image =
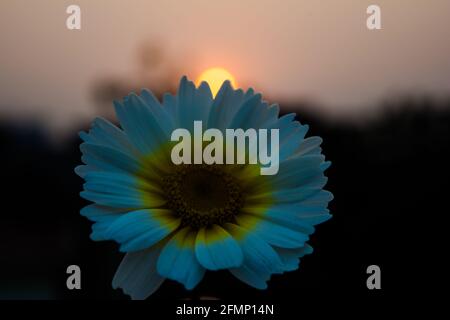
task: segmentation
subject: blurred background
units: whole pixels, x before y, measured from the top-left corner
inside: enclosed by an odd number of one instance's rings
[[[111,280],[122,256],[113,242],[96,243],[89,240],[90,222],[78,214],[86,202],[79,197],[83,181],[72,172],[80,160],[78,131],[87,129],[94,116],[104,116],[114,121],[112,101],[140,88],[149,88],[159,96],[166,91],[174,92],[182,75],[197,81],[209,68],[220,67],[227,71],[239,88],[252,87],[263,94],[266,100],[280,103],[282,113],[297,112],[299,122],[310,124],[310,135],[322,135],[324,154],[334,163],[328,172],[328,188],[336,196],[330,207],[334,218],[318,228],[311,241],[316,253],[303,259],[299,271],[272,278],[266,291],[254,290],[240,283],[227,273],[209,274],[199,287],[188,294],[180,285],[168,281],[149,299],[188,298],[206,296],[220,298],[296,299],[311,293],[334,296],[363,297],[379,294],[394,296],[405,289],[416,272],[421,272],[422,255],[431,255],[430,242],[425,240],[423,220],[435,220],[444,207],[437,203],[447,195],[450,173],[447,166],[450,138],[450,3],[445,0],[376,0],[313,1],[309,0],[184,1],[168,0],[101,0],[53,1],[1,0],[0,5],[0,171],[2,209],[0,215],[0,299],[126,299],[120,291],[111,289]],[[382,272],[382,293],[369,292],[366,287],[366,267],[372,264],[380,265]],[[82,272],[82,291],[66,290],[66,267],[71,264],[80,265]],[[366,26],[366,7],[375,3],[381,7],[382,29],[370,31]],[[68,30],[66,7],[75,3],[81,7],[81,30]]]

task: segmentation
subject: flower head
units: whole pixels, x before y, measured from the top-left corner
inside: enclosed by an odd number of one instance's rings
[[[271,275],[297,269],[300,258],[313,251],[307,242],[316,225],[329,219],[328,203],[332,198],[332,194],[322,189],[328,180],[323,173],[330,165],[321,153],[321,137],[304,138],[309,127],[294,120],[295,114],[288,114],[279,118],[278,105],[269,105],[251,89],[247,91],[235,90],[225,81],[214,99],[206,82],[197,87],[183,76],[177,95],[165,94],[161,104],[149,90],[143,90],[140,96],[132,93],[120,102],[114,102],[121,129],[102,118],[95,119],[89,132],[80,132],[83,142],[80,147],[84,165],[76,167],[76,173],[86,180],[81,196],[93,203],[82,209],[81,214],[94,222],[91,237],[94,241],[115,240],[126,254],[113,279],[113,287],[120,287],[134,299],[144,299],[153,293],[166,278],[180,282],[188,289],[194,288],[202,279],[206,270],[228,269],[237,278],[255,288],[265,289]],[[260,175],[260,164],[174,164],[171,158],[172,143],[170,134],[178,127],[193,131],[194,121],[200,121],[208,128],[215,128],[223,132],[227,129],[279,129],[279,172],[274,175]],[[248,154],[248,148],[236,152]]]

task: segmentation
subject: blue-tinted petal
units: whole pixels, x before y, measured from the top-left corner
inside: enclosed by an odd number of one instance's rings
[[[138,177],[125,173],[121,172],[112,172],[98,171],[94,171],[86,174],[85,178],[86,182],[97,183],[113,186],[121,186],[135,189],[139,188],[141,179],[138,179]]]
[[[293,205],[273,206],[268,208],[248,207],[244,208],[243,211],[245,213],[253,216],[284,227],[294,230],[303,234],[309,235],[314,232],[314,228],[311,224],[306,221],[299,218],[300,214],[300,209],[298,205],[294,204]]]
[[[140,166],[139,162],[129,154],[126,154],[111,148],[100,145],[96,145],[89,143],[83,143],[80,145],[80,149],[83,153],[82,157],[82,161],[86,164],[98,170],[103,171],[119,171],[127,173],[133,173],[139,170]]]
[[[195,250],[198,261],[207,269],[212,270],[226,269],[228,268],[237,267],[241,265],[243,261],[243,254],[239,245],[228,232],[218,225],[214,225],[208,228],[201,228],[198,232],[196,239],[196,245]]]
[[[184,76],[180,79],[180,82],[177,94],[176,121],[178,127],[183,128],[190,129],[193,125],[191,118],[189,114],[193,105],[194,96],[195,94],[195,87],[194,83],[190,81]]]
[[[247,214],[243,214],[236,217],[236,219],[239,225],[247,229],[261,238],[270,244],[273,245],[285,248],[295,248],[302,247],[309,237],[304,233],[291,229],[276,223]]]
[[[224,132],[226,128],[230,128],[229,125],[233,117],[237,111],[241,106],[244,99],[244,93],[241,89],[235,90],[233,89],[229,81],[225,81],[222,85],[217,94],[212,104],[211,111],[209,115],[208,128],[216,128]]]
[[[288,158],[293,155],[300,146],[304,140],[304,136],[306,132],[303,126],[293,130],[291,134],[285,139],[280,139],[280,148],[279,146],[280,152],[279,157],[280,161],[282,161]]]
[[[108,206],[126,209],[136,209],[145,207],[145,203],[141,197],[137,195],[135,196],[126,195],[124,196],[120,196],[112,194],[107,194],[89,191],[83,191],[79,193],[81,197],[87,200],[94,202],[99,205]]]
[[[248,230],[235,224],[228,223],[224,227],[240,245],[244,255],[244,259],[243,264],[248,266],[254,270],[265,274],[268,273],[270,274],[279,271],[282,263],[278,255],[272,247],[259,237]]]
[[[86,217],[90,220],[95,222],[92,226],[92,232],[90,236],[92,240],[97,241],[107,240],[104,235],[110,224],[122,215],[126,213],[123,209],[119,209],[110,207],[101,206],[94,204],[86,206],[80,210],[80,214]]]
[[[267,108],[265,113],[263,117],[260,118],[261,122],[259,126],[259,128],[270,128],[278,121],[279,113],[280,109],[278,104],[272,104],[271,106]]]
[[[294,120],[295,114],[287,114],[278,119],[278,121],[274,122],[270,127],[270,129],[274,128],[278,128],[279,130],[280,141],[280,145],[284,143],[289,141],[291,136],[294,134],[296,134],[303,138],[306,134],[309,129],[309,125],[303,125],[299,122]]]
[[[100,182],[96,181],[92,181],[90,182],[86,182],[83,186],[85,191],[104,195],[108,195],[115,196],[139,199],[139,194],[136,188],[131,187],[127,185],[121,185],[115,184],[109,185],[101,181]],[[142,207],[144,204],[142,202]],[[93,174],[95,173],[90,173]]]
[[[128,253],[125,256],[117,270],[112,282],[113,289],[122,288],[125,293],[131,296],[132,299],[139,300],[145,299],[158,289],[164,280],[165,278],[159,275],[156,270],[156,264],[160,250],[159,248],[153,247],[146,250],[136,252]]]
[[[90,239],[94,241],[102,241],[109,240],[105,235],[106,231],[109,227],[112,221],[116,220],[115,219],[110,217],[109,219],[102,221],[96,222],[96,223],[92,225],[92,231],[90,235]]]
[[[94,167],[86,165],[78,165],[74,170],[75,173],[82,178],[84,178],[89,172],[93,172],[97,171]]]
[[[177,103],[177,97],[169,93],[165,93],[163,96],[163,105],[164,107],[171,116],[175,124],[176,117]]]
[[[199,283],[203,277],[205,270],[199,263],[195,255],[195,244],[196,232],[187,227],[176,233],[173,237],[165,246],[162,251],[158,260],[157,267],[158,272],[163,276],[181,283],[189,290],[194,288]]]
[[[232,121],[227,128],[235,129],[240,128],[244,130],[251,128],[258,128],[258,120],[264,108],[268,108],[267,104],[263,105],[261,101],[262,96],[260,94],[256,94],[244,101],[242,105],[233,117]]]
[[[297,269],[300,262],[300,258],[304,256],[313,252],[313,248],[309,245],[305,243],[305,246],[300,248],[292,249],[288,249],[275,247],[274,249],[277,252],[283,263],[283,271],[293,271]]]
[[[243,282],[257,289],[263,290],[267,288],[267,282],[270,278],[270,274],[261,272],[253,269],[249,266],[247,264],[243,264],[240,268],[231,268],[229,271],[237,278]]]
[[[326,190],[321,190],[309,196],[302,199],[301,200],[301,204],[305,206],[316,206],[325,205],[332,201],[334,197],[332,193]]]
[[[155,150],[164,143],[168,141],[168,137],[158,122],[159,122],[152,113],[149,106],[140,97],[135,94],[131,94],[125,98],[123,105],[115,100],[115,109],[121,125],[130,140],[143,154],[147,154]]]
[[[323,176],[323,172],[320,167],[320,164],[324,162],[324,157],[320,155],[311,155],[302,157],[289,159],[281,163],[278,174],[272,176],[268,176],[272,184],[275,189],[294,188],[307,184],[314,180]]]
[[[173,115],[169,111],[167,108],[164,108],[153,94],[152,92],[144,88],[141,92],[141,97],[144,102],[149,106],[149,109],[155,119],[157,119],[159,124],[166,134],[169,137],[174,129],[176,128]]]
[[[137,151],[131,143],[126,135],[123,131],[107,120],[100,117],[97,117],[93,122],[91,127],[88,133],[80,132],[80,136],[84,142],[87,142],[92,144],[105,146],[126,154],[137,154]]]
[[[275,191],[273,194],[274,199],[278,202],[293,202],[302,201],[310,197],[318,192],[327,184],[328,178],[320,174],[319,176],[312,180],[302,185],[302,186],[290,189],[282,189],[279,191]]]
[[[120,209],[102,206],[100,206],[95,204],[91,204],[86,206],[80,210],[80,214],[90,220],[95,222],[108,220],[110,218],[118,218],[120,215],[125,213],[126,211]]]
[[[323,209],[325,210],[317,210],[317,212],[303,212],[300,216],[301,219],[306,222],[313,226],[324,222],[330,219],[331,219],[332,215],[330,214],[328,209]]]
[[[330,161],[326,161],[320,165],[320,169],[323,171],[327,170],[331,165],[331,162]]]
[[[299,202],[304,200],[319,192],[327,184],[328,178],[322,175],[323,176],[319,176],[312,180],[299,187],[290,188],[284,189],[278,189],[274,191],[259,193],[248,197],[249,200],[254,200],[263,199],[269,197],[273,199],[275,203],[284,203]]]
[[[120,250],[126,252],[136,251],[148,248],[164,238],[177,228],[180,224],[180,220],[171,216],[171,212],[169,210],[159,209],[152,209],[150,210],[140,210],[131,212],[123,215],[111,223],[105,235],[109,239],[115,240],[121,244]]]
[[[110,195],[115,195],[121,197],[135,198],[141,201],[141,205],[138,207],[154,208],[166,202],[160,191],[159,186],[149,183],[144,179],[134,176],[128,174],[111,172],[96,171],[87,173],[84,177],[86,181],[84,185],[84,190],[96,193]]]
[[[206,127],[212,102],[213,101],[211,92],[207,83],[203,82],[198,89],[195,87],[194,83],[190,81],[185,77],[181,79],[176,101],[176,122],[178,127],[187,129],[191,131],[193,130],[194,121],[202,121],[204,126]]]
[[[211,107],[213,100],[212,94],[209,86],[206,82],[202,82],[196,90],[194,98],[194,105],[191,113],[192,121],[198,120],[202,121],[206,127],[208,120]]]
[[[322,150],[320,147],[321,143],[323,142],[322,138],[317,136],[312,136],[314,137],[309,137],[303,140],[301,143],[293,156],[297,157],[300,156],[310,155],[315,154],[320,154]]]

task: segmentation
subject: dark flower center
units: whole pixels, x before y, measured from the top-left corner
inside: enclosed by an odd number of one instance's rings
[[[233,222],[236,215],[243,206],[243,198],[240,185],[236,179],[229,173],[219,166],[215,165],[180,165],[175,172],[169,175],[164,178],[164,187],[168,202],[168,206],[177,215],[182,219],[182,226],[190,226],[196,228],[207,226],[214,224],[222,224],[228,222]]]

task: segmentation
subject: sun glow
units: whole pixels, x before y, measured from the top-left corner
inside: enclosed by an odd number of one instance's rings
[[[197,78],[196,83],[198,85],[204,81],[208,83],[211,89],[213,96],[215,97],[220,88],[224,81],[229,80],[232,86],[236,89],[236,81],[233,75],[225,69],[217,67],[213,67],[215,68],[210,68],[201,73],[199,77]]]

